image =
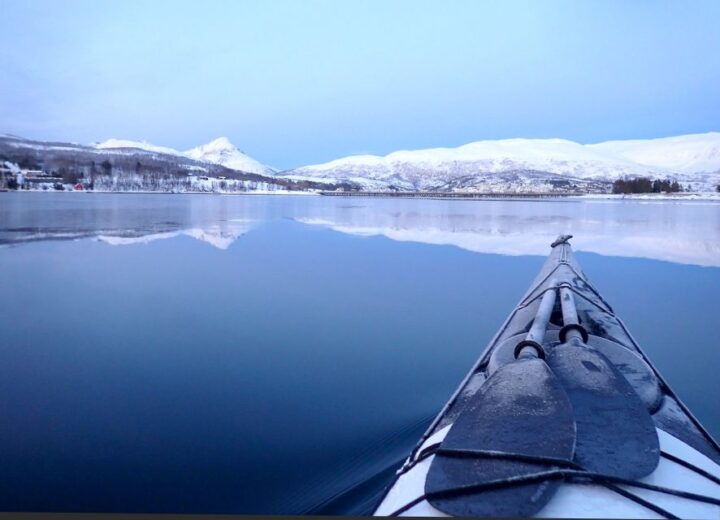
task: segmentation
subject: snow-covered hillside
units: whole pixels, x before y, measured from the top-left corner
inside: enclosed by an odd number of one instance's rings
[[[636,163],[682,173],[715,173],[720,171],[720,132],[711,132],[703,134],[695,134],[664,138],[637,140],[611,141],[587,146],[602,153],[622,158]]]
[[[244,153],[231,143],[227,137],[220,137],[208,143],[183,152],[167,147],[154,145],[143,141],[136,141],[112,138],[100,143],[94,144],[95,148],[112,150],[135,149],[156,153],[181,156],[207,163],[217,164],[235,170],[250,173],[255,173],[263,175],[274,175],[274,170]]]
[[[121,149],[138,149],[150,152],[173,155],[181,155],[178,151],[168,147],[159,146],[148,143],[144,141],[136,141],[112,138],[103,142],[95,144],[94,146],[99,149],[108,149],[112,150]]]
[[[372,190],[382,187],[409,190],[488,189],[496,186],[561,184],[563,180],[579,188],[593,182],[610,181],[627,176],[673,177],[685,184],[696,184],[695,189],[711,190],[720,179],[720,132],[648,140],[614,141],[591,145],[585,145],[562,139],[514,139],[478,141],[455,148],[442,148],[395,152],[385,156],[361,155],[348,157],[321,164],[302,167],[282,173],[291,178],[353,183],[365,189]]]

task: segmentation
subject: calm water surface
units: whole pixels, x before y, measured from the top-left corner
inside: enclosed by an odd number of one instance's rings
[[[720,276],[720,204],[695,202],[551,201],[440,201],[303,197],[0,193],[0,381],[1,510],[32,511],[279,513],[366,513],[399,464],[532,281],[557,233],[572,232],[580,263],[678,393],[711,432],[720,437],[717,323]]]

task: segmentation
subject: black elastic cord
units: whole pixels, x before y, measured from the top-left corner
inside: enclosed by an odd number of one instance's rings
[[[716,505],[720,505],[720,499],[684,491],[622,478],[604,474],[572,469],[556,469],[519,476],[510,477],[496,480],[437,491],[427,494],[428,497],[440,497],[461,495],[489,489],[498,488],[544,480],[559,479],[568,477],[578,482],[587,481],[604,483],[608,482],[640,488]]]
[[[582,484],[599,483],[611,490],[646,507],[668,518],[677,518],[675,515],[636,495],[613,485],[619,484],[653,491],[720,506],[720,499],[689,492],[598,473],[590,472],[580,469],[555,469],[546,471],[500,479],[427,493],[413,500],[388,516],[397,516],[426,499],[471,494],[490,489],[509,487],[532,482],[567,478],[569,481]],[[424,458],[434,453],[447,456],[507,458],[531,462],[579,467],[576,463],[567,460],[488,450],[442,449],[430,446],[421,452]],[[682,465],[714,480],[717,478],[694,465],[681,461]],[[669,454],[662,452],[669,460],[677,461],[681,460]]]
[[[641,497],[615,485],[609,483],[605,483],[604,486],[608,489],[645,507],[670,520],[676,520],[681,518],[672,513]]]
[[[624,490],[620,491],[613,483],[636,487],[720,506],[720,499],[683,491],[639,482],[603,474],[587,472],[580,470],[568,470],[558,469],[502,479],[426,493],[408,503],[388,516],[397,516],[426,499],[458,496],[480,492],[490,489],[499,489],[532,482],[568,478],[572,482],[586,485],[596,483],[600,483],[620,494],[643,505],[649,505],[652,510],[670,518],[676,518],[674,515],[635,495]]]
[[[538,456],[509,452],[490,450],[467,449],[445,448],[441,447],[435,451],[439,455],[463,458],[498,458],[516,460],[524,462],[543,464],[578,469],[583,469],[574,462],[566,459]]]
[[[628,491],[611,484],[606,484],[605,486],[612,491],[645,507],[670,520],[679,520],[679,517],[664,509]],[[427,497],[423,494],[387,516],[398,516],[427,499]]]
[[[488,458],[501,458],[533,463],[546,464],[550,464],[556,466],[573,468],[578,469],[583,469],[575,463],[567,460],[548,457],[542,457],[501,451],[489,450],[461,449],[441,448],[442,441],[427,446],[420,451],[418,455],[398,471],[397,476],[405,474],[422,461],[434,454],[452,457],[475,458],[479,457]]]
[[[398,477],[406,473],[414,467],[419,463],[435,453],[439,448],[442,442],[438,442],[430,445],[422,449],[415,458],[412,459],[396,473]]]
[[[705,470],[688,462],[673,455],[664,451],[661,451],[661,456],[679,464],[720,485],[720,478]]]
[[[410,509],[421,502],[427,498],[424,494],[409,502],[400,508],[393,512],[386,516],[398,516],[403,513]]]

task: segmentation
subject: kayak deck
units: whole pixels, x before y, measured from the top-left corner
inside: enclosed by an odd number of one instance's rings
[[[482,399],[496,399],[488,389],[488,380],[499,377],[509,364],[517,364],[517,347],[530,333],[544,296],[549,291],[568,293],[573,298],[579,324],[568,324],[560,302],[556,303],[546,325],[541,350],[551,353],[566,342],[574,329],[583,331],[580,345],[608,360],[614,373],[619,371],[634,391],[632,399],[639,398],[655,429],[661,455],[650,474],[626,481],[603,474],[592,477],[584,468],[572,469],[573,461],[549,467],[548,477],[533,477],[540,482],[562,481],[546,504],[538,504],[534,517],[579,517],[662,518],[669,517],[720,518],[720,447],[675,394],[633,338],[624,324],[585,276],[575,258],[567,237],[561,237],[552,246],[551,253],[537,277],[448,402],[433,421],[391,483],[376,510],[375,515],[446,516],[448,512],[437,509],[434,504],[451,511],[487,511],[483,502],[520,501],[521,486],[527,486],[528,472],[527,468],[514,475],[488,483],[470,471],[463,479],[476,486],[472,491],[452,489],[444,490],[455,498],[449,502],[438,498],[437,483],[444,480],[442,458],[452,442],[448,432],[459,429],[476,407],[488,405]],[[515,517],[533,509],[519,503],[519,509],[495,508],[490,504],[490,511],[499,511],[498,516],[516,510]],[[471,456],[507,459],[518,455],[479,453]],[[614,446],[599,446],[613,456]],[[496,489],[509,490],[510,494],[502,495]],[[585,471],[582,476],[572,472]]]

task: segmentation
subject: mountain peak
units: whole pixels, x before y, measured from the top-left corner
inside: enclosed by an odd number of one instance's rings
[[[184,152],[185,156],[201,161],[219,164],[228,168],[252,173],[256,173],[266,175],[272,175],[275,171],[240,151],[227,137],[221,136],[208,143]]]
[[[202,148],[206,150],[237,150],[237,148],[226,136],[222,136],[215,139],[204,145],[200,146],[196,148]]]

